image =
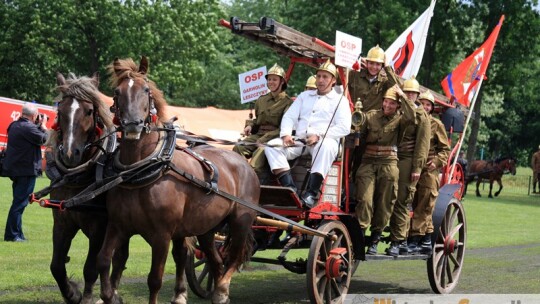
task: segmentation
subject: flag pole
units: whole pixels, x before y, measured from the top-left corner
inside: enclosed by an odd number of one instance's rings
[[[470,105],[470,109],[464,126],[463,133],[465,133],[468,127],[469,122],[472,116],[474,107],[484,79],[484,78],[483,74],[478,84],[478,88],[475,93],[472,101]],[[452,179],[455,167],[465,136],[461,136],[458,142],[458,148],[454,157],[451,168],[449,176],[447,180],[448,184]]]

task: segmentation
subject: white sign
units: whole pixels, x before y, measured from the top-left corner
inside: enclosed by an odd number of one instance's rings
[[[267,72],[266,66],[264,66],[241,74],[239,74],[240,94],[242,104],[255,100],[259,97],[263,95],[267,94],[268,90],[266,83],[267,83],[265,76]]]
[[[361,52],[362,44],[362,39],[336,30],[336,36],[335,59],[335,64],[347,68],[352,68],[354,63],[357,61]]]

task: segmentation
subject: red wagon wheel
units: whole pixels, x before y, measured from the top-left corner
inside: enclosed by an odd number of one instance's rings
[[[464,260],[466,237],[466,220],[463,206],[459,200],[454,197],[447,203],[443,202],[446,207],[444,213],[437,215],[443,218],[439,225],[434,226],[437,234],[434,238],[434,244],[432,256],[427,261],[427,266],[429,281],[432,289],[435,293],[444,294],[450,293],[457,285],[463,265]],[[434,215],[434,223],[437,221],[435,212]]]
[[[330,221],[321,225],[318,230],[336,236],[335,240],[323,237],[315,236],[312,241],[308,257],[307,270],[307,279],[308,293],[311,303],[342,303],[346,295],[354,269],[353,252],[352,243],[347,229],[341,222],[335,221]]]
[[[199,297],[205,299],[210,299],[215,288],[214,278],[210,270],[210,267],[207,258],[204,253],[200,248],[197,241],[196,248],[193,253],[188,253],[185,270],[186,278],[191,290]],[[215,244],[219,252],[225,243],[220,239],[216,239]]]

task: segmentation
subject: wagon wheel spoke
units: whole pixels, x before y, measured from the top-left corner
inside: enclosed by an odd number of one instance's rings
[[[202,259],[201,259],[195,262],[194,264],[194,268],[196,268],[206,263],[206,258]]]
[[[446,266],[448,262],[447,259],[446,255],[443,255],[442,257],[440,266],[441,270],[440,279],[441,277],[441,286],[446,286],[446,270]]]
[[[437,253],[434,258],[435,259],[436,271],[436,277],[441,277],[441,266],[442,260],[444,256],[444,253],[445,252],[441,251]]]
[[[450,259],[457,268],[461,267],[461,263],[456,259],[455,255],[451,254],[449,256]]]
[[[199,276],[197,280],[199,284],[200,285],[204,280],[209,273],[209,271],[208,267],[204,267]]]
[[[447,260],[446,266],[446,270],[448,279],[448,284],[450,284],[454,282],[453,276],[453,272],[451,268],[450,262]]]
[[[337,235],[337,240],[333,242],[331,248],[332,246],[332,249],[340,247],[341,243],[342,245],[343,236],[344,235],[341,234]]]
[[[451,225],[456,221],[457,216],[459,212],[459,209],[457,208],[453,208],[452,207],[451,212],[448,223]]]
[[[454,227],[450,232],[448,235],[449,236],[453,239],[456,234],[456,232],[457,234],[463,225],[464,224],[460,223]]]
[[[212,275],[210,274],[209,273],[208,278],[206,286],[206,291],[207,289],[209,291],[213,289],[214,280]]]
[[[327,281],[327,279],[323,272],[323,275],[319,277],[319,275],[317,275],[318,280],[318,284],[317,284],[319,288],[319,297],[323,298],[326,293]]]
[[[334,298],[336,298],[340,296],[341,294],[340,287],[336,279],[334,279],[330,281],[331,289],[333,293],[334,294],[335,294]]]

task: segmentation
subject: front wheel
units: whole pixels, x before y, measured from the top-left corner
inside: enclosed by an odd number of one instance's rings
[[[312,241],[308,257],[307,270],[307,282],[309,299],[311,303],[343,303],[349,287],[351,278],[354,272],[353,250],[351,240],[347,229],[341,222],[335,221],[329,221],[320,226],[318,230],[335,237],[325,237],[315,236]]]
[[[466,222],[463,205],[458,199],[452,198],[448,204],[442,217],[442,222],[434,232],[437,233],[434,243],[432,256],[427,261],[427,266],[429,281],[432,289],[435,293],[442,294],[450,293],[457,285],[463,265],[464,260],[466,237]]]

